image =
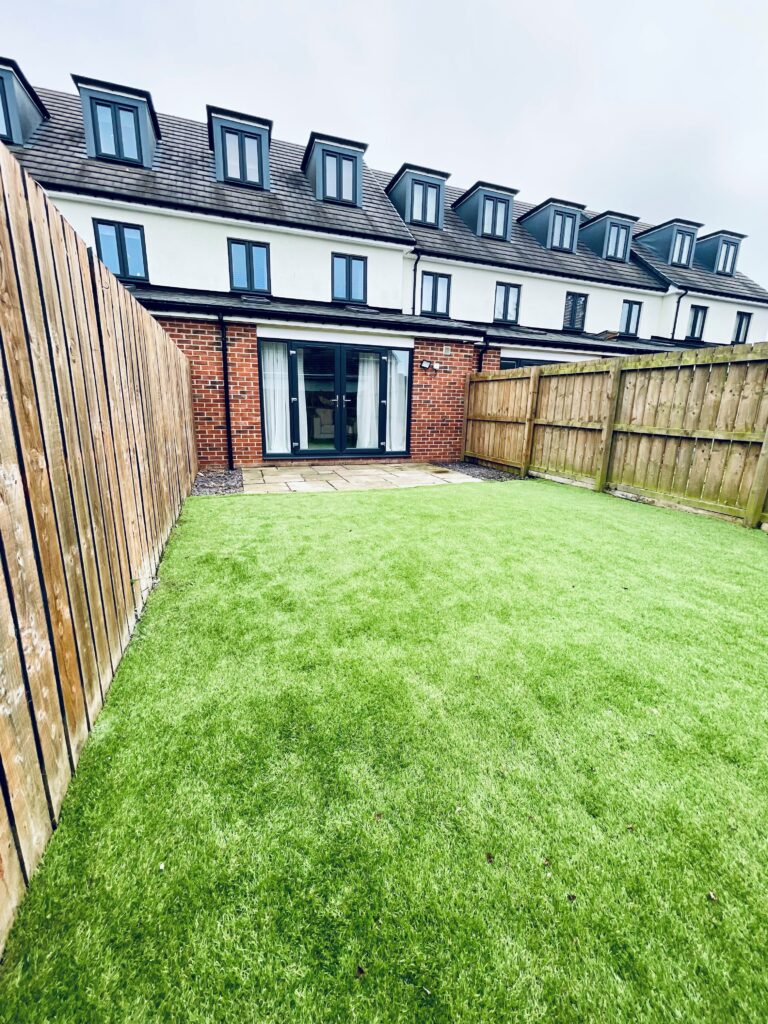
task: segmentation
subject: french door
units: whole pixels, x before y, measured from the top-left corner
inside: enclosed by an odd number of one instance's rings
[[[405,453],[407,449],[408,400],[410,369],[410,351],[330,344],[262,341],[260,347],[265,455],[292,455],[298,457],[383,454],[390,452]]]

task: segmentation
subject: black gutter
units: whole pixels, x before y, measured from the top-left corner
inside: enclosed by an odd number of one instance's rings
[[[227,331],[224,318],[221,314],[218,318],[222,355],[222,367],[224,398],[225,424],[228,468],[230,471],[234,470],[234,463],[232,433],[229,379],[229,365]]]

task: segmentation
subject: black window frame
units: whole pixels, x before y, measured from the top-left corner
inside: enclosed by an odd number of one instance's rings
[[[621,262],[626,262],[628,254],[631,237],[631,232],[628,225],[618,221],[609,221],[606,236],[605,259]],[[611,253],[610,246],[611,232],[613,228],[617,229],[619,240],[622,236],[623,231],[625,234],[625,241],[623,249],[620,253]]]
[[[692,304],[689,313],[689,323],[688,332],[685,340],[690,340],[699,341],[703,340],[703,336],[708,310],[709,307],[696,304]]]
[[[362,306],[367,304],[367,275],[368,257],[355,254],[348,254],[340,252],[332,252],[331,257],[331,301]],[[345,263],[345,280],[347,296],[341,297],[334,294],[334,259],[343,259]],[[355,260],[363,264],[363,299],[351,298],[352,265]]]
[[[451,279],[452,275],[444,273],[431,271],[423,271],[421,279],[420,306],[421,315],[426,315],[443,318],[449,318],[450,314],[451,284]],[[447,279],[446,312],[438,312],[435,308],[437,296],[437,281],[442,278]],[[424,281],[425,277],[429,277],[433,279],[432,292],[432,309],[424,309]]]
[[[127,282],[136,282],[149,283],[147,254],[144,227],[140,224],[97,218],[93,218],[93,226],[98,258],[106,265],[106,261],[102,257],[101,241],[98,226],[115,227],[117,250],[120,267],[119,272],[110,271],[120,280]],[[124,232],[126,228],[138,231],[140,235],[144,268],[144,276],[131,275],[127,273],[127,259],[124,236]]]
[[[718,252],[716,272],[723,276],[733,276],[735,272],[736,261],[739,247],[737,242],[729,239],[726,239],[721,242]],[[726,265],[726,269],[719,269],[723,259],[722,255],[724,251],[732,254],[729,258],[727,255],[725,259]]]
[[[9,107],[4,79],[0,76],[0,103],[6,127],[6,133],[0,132],[0,141],[8,143],[12,143],[12,130]]]
[[[695,241],[695,232],[677,229],[675,232],[670,253],[670,266],[690,267],[692,260]],[[675,260],[675,251],[677,244],[677,240],[681,237],[687,237],[689,241],[688,259],[684,260]]]
[[[509,229],[510,204],[509,200],[503,197],[484,195],[480,213],[480,218],[481,236],[484,237],[504,239],[508,237]],[[484,228],[486,203],[492,203],[493,211],[491,221],[493,226],[495,226],[498,207],[504,207],[503,228],[500,233],[495,230],[487,231]]]
[[[554,210],[552,216],[552,223],[550,244],[550,248],[557,251],[572,252],[576,246],[578,226],[577,216],[575,212],[564,210]],[[567,246],[556,242],[555,239],[556,222],[558,217],[563,217],[563,224],[567,220],[571,220],[573,227],[573,231],[572,236],[573,244]],[[563,237],[564,232],[560,232],[560,236]]]
[[[587,306],[589,297],[588,293],[583,293],[567,291],[565,299],[563,325],[563,330],[583,333],[585,328]],[[581,321],[580,326],[573,322],[568,321],[568,308],[569,300],[576,300],[583,299]],[[577,303],[574,302],[573,309],[577,308]],[[571,316],[571,321],[575,318]]]
[[[411,183],[411,194],[410,221],[415,224],[427,227],[439,228],[440,220],[441,188],[438,184],[418,178],[414,178]],[[414,190],[417,185],[424,187],[423,207],[424,217],[418,219],[414,214]],[[427,200],[427,189],[433,189],[437,192],[435,204],[435,221],[426,219],[426,213],[428,205]]]
[[[99,159],[128,164],[142,166],[144,162],[138,107],[133,104],[94,96],[90,97],[91,123],[93,134],[95,155]],[[113,131],[117,153],[103,151],[96,108],[99,104],[111,108]],[[137,157],[125,156],[123,148],[123,137],[119,125],[119,110],[127,111],[133,114],[136,139]]]
[[[622,306],[619,329],[619,334],[625,337],[637,337],[639,332],[639,326],[643,303],[637,300],[630,300],[626,299],[622,301]],[[635,326],[634,330],[623,330],[625,315],[625,309],[630,308],[627,318],[627,326],[630,327],[632,322],[632,311],[636,311]]]
[[[228,238],[228,259],[230,290],[239,293],[266,295],[271,295],[271,263],[270,244],[241,238]],[[246,268],[248,280],[248,286],[244,288],[240,286],[235,286],[233,272],[232,245],[242,245],[246,247]],[[259,248],[265,250],[266,256],[266,288],[262,289],[253,286],[254,279],[252,253],[253,248]]]
[[[497,282],[494,293],[494,304],[493,319],[495,323],[517,324],[519,317],[519,310],[521,291],[521,286],[517,284],[505,282]],[[497,317],[496,312],[498,292],[500,288],[504,290],[503,315],[501,318]],[[515,315],[513,319],[508,316],[509,308],[509,301],[510,293],[514,290],[516,294]]]
[[[500,370],[508,370],[531,366],[537,366],[550,365],[554,360],[538,359],[533,359],[509,357],[500,356]]]
[[[220,138],[223,180],[228,183],[232,183],[253,188],[263,189],[264,173],[263,140],[261,133],[222,124],[220,128]],[[245,138],[252,138],[257,142],[258,150],[258,166],[259,182],[254,181],[244,176],[246,167],[245,152]],[[227,133],[238,136],[238,152],[241,174],[239,175],[229,174],[226,140]]]
[[[357,206],[359,162],[357,158],[347,153],[343,153],[328,149],[323,149],[321,153],[321,176],[322,186],[321,190],[323,201],[349,206]],[[353,167],[352,178],[352,199],[346,199],[342,197],[343,174],[343,164],[345,160],[351,161]],[[336,162],[336,174],[337,196],[330,195],[327,188],[326,159],[331,156]]]
[[[734,344],[743,344],[747,343],[753,314],[747,311],[737,311],[732,342]]]

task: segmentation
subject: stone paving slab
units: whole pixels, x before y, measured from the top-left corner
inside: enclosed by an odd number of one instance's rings
[[[339,491],[391,489],[449,484],[478,483],[474,478],[453,470],[444,470],[428,463],[396,463],[364,464],[346,463],[333,466],[309,463],[298,467],[284,467],[280,466],[246,469],[242,471],[244,492],[252,494],[265,493],[315,493]]]

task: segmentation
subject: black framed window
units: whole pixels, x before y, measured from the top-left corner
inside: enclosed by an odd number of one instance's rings
[[[737,311],[733,340],[733,344],[742,344],[747,342],[752,316],[750,312]]]
[[[687,340],[702,340],[708,307],[696,305],[692,305],[690,311]]]
[[[680,266],[690,266],[694,237],[693,233],[685,231],[677,231],[674,239],[671,260],[672,264]]]
[[[735,242],[725,240],[721,242],[718,256],[717,273],[727,275],[733,275],[735,269],[735,265],[738,246]]]
[[[552,249],[557,249],[570,251],[573,249],[576,229],[576,214],[559,211],[555,211],[553,215],[551,245]]]
[[[324,151],[323,156],[323,199],[344,203],[355,204],[357,191],[357,160],[353,157],[342,154]]]
[[[140,136],[138,110],[135,106],[93,98],[91,101],[92,117],[96,155],[125,162],[142,163],[141,140]]]
[[[568,330],[583,331],[584,329],[588,295],[581,293],[567,292],[565,302],[563,329]]]
[[[228,239],[228,248],[230,279],[230,286],[233,291],[243,291],[265,293],[270,292],[270,265],[268,244],[242,240]]]
[[[438,185],[420,181],[413,181],[412,186],[411,221],[415,223],[430,226],[437,226],[439,222],[439,211],[440,189]]]
[[[624,261],[626,260],[629,241],[629,229],[627,225],[611,222],[608,229],[608,234],[606,252],[606,258],[615,260]]]
[[[486,196],[483,201],[482,228],[482,235],[501,238],[506,238],[508,230],[509,204],[508,200],[494,197]]]
[[[502,356],[500,359],[500,370],[508,370],[515,369],[527,366],[534,366],[549,365],[552,361],[521,358],[507,357]]]
[[[520,289],[519,285],[503,283],[499,282],[496,286],[494,310],[494,321],[516,324],[518,320],[519,309]]]
[[[427,272],[423,272],[422,277],[421,304],[421,313],[437,316],[448,316],[450,297],[450,275]]]
[[[639,328],[639,323],[642,303],[638,301],[624,300],[622,307],[619,331],[622,335],[637,336]]]
[[[332,300],[337,301],[353,302],[364,304],[367,300],[367,258],[334,253],[332,257]]]
[[[94,230],[98,257],[112,273],[124,280],[147,281],[148,277],[144,231],[143,226],[111,221],[94,220]]]
[[[262,143],[261,135],[223,126],[222,134],[223,174],[225,180],[260,186],[263,180],[261,147]]]
[[[10,119],[4,80],[0,77],[0,140],[11,142],[11,132]]]

